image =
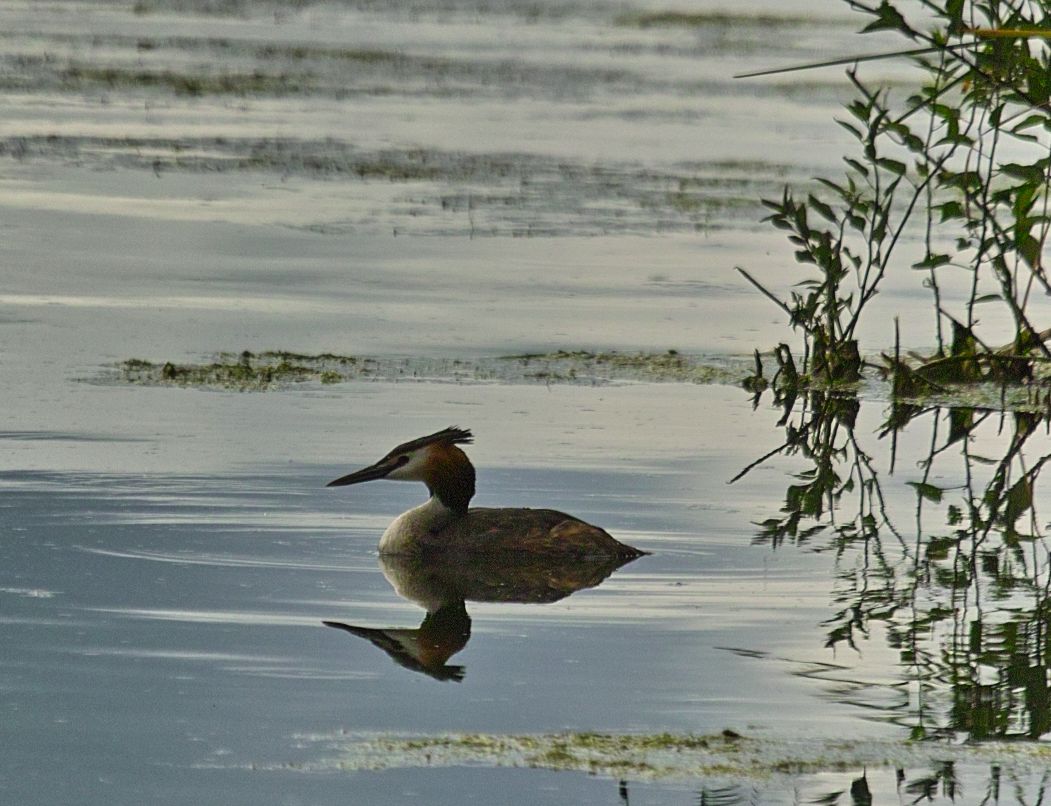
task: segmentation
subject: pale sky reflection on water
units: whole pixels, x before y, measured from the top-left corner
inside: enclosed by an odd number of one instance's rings
[[[0,437],[0,709],[0,801],[24,804],[466,802],[502,786],[509,803],[623,803],[612,778],[461,766],[363,772],[339,766],[348,736],[593,731],[630,734],[736,732],[762,737],[901,739],[926,702],[932,724],[947,713],[944,687],[925,690],[876,613],[855,645],[825,646],[855,581],[876,582],[866,553],[821,543],[755,545],[761,522],[778,516],[803,458],[776,458],[730,486],[729,479],[785,439],[781,411],[733,386],[366,382],[248,392],[130,386],[113,383],[113,366],[128,358],[195,363],[240,350],[472,359],[562,349],[742,357],[791,337],[780,314],[733,270],[739,264],[785,289],[799,278],[784,238],[760,224],[759,198],[837,167],[845,136],[832,121],[847,90],[840,70],[740,83],[732,73],[853,53],[857,23],[841,3],[736,3],[726,19],[671,26],[632,24],[638,15],[669,10],[660,2],[369,4],[250,4],[217,16],[193,0],[160,10],[101,1],[2,4],[0,159],[0,409],[6,414]],[[376,562],[375,545],[388,520],[421,500],[422,488],[379,483],[335,492],[322,485],[403,441],[454,423],[474,429],[479,505],[563,508],[653,553],[550,605],[468,602],[471,638],[448,662],[464,666],[463,683],[440,682],[402,666],[363,640],[322,627],[321,619],[415,630],[425,613],[396,595]],[[911,426],[890,477],[883,401],[865,400],[854,431],[874,457],[896,523],[911,523],[928,431]],[[891,278],[866,344],[883,349],[889,315],[901,314],[905,346],[929,345],[928,301],[907,272]],[[646,781],[631,780],[632,803],[697,801],[711,780]],[[927,480],[955,496],[966,468],[944,464]],[[977,802],[988,776],[972,763],[960,802]],[[996,459],[1005,437],[985,426],[972,445]],[[1047,434],[1034,432],[1026,448],[1036,460],[1047,452]],[[690,3],[690,13],[726,12],[726,3]],[[793,783],[752,797],[783,803]],[[909,77],[891,65],[873,68],[904,86]],[[854,771],[828,784],[849,789]]]

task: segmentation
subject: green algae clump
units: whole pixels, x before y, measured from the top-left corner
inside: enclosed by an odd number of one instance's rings
[[[607,385],[622,383],[739,383],[745,373],[726,364],[716,365],[671,349],[663,352],[591,352],[581,350],[479,358],[367,357],[329,353],[310,354],[283,350],[221,352],[203,363],[155,362],[139,358],[126,359],[105,379],[132,384],[259,391],[304,383],[329,385],[352,381],[374,380],[399,382]]]

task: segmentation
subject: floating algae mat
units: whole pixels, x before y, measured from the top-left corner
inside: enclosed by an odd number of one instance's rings
[[[107,372],[107,380],[137,384],[248,390],[262,390],[309,382],[325,384],[365,380],[467,383],[521,383],[594,385],[625,382],[737,383],[744,375],[743,367],[725,359],[706,361],[671,350],[663,353],[637,353],[573,351],[466,359],[409,357],[367,357],[325,353],[312,355],[280,351],[221,353],[204,363],[186,364],[129,359],[120,364],[115,375]]]
[[[286,388],[298,384],[332,384],[367,381],[397,381],[470,384],[474,383],[603,385],[625,383],[656,383],[741,384],[747,376],[752,360],[743,357],[687,355],[672,349],[664,352],[573,351],[559,350],[554,352],[471,358],[404,356],[359,356],[329,353],[307,354],[286,351],[222,352],[201,363],[157,362],[132,358],[103,373],[103,382],[242,391],[262,391]],[[923,396],[902,396],[898,402],[913,406],[961,406],[984,410],[1045,411],[1051,391],[1046,380],[1036,384],[1007,386],[985,383],[947,384]],[[889,385],[870,378],[859,385],[845,385],[839,390],[842,394],[884,399],[890,395]]]
[[[1024,803],[1024,792],[1036,795],[1046,789],[1051,748],[1030,744],[950,745],[867,740],[771,739],[747,737],[726,731],[713,735],[568,733],[525,735],[459,734],[428,737],[352,737],[344,734],[299,736],[304,746],[319,748],[327,757],[302,765],[302,772],[353,772],[405,768],[476,767],[541,769],[578,772],[636,783],[670,781],[684,783],[710,798],[719,792],[724,803],[840,802],[848,790],[853,804],[899,801],[906,794],[908,802],[954,802],[966,789],[973,803],[981,793],[1014,792]]]

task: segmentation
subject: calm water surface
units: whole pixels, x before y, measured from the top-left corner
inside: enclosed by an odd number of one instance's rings
[[[676,350],[710,356],[742,356],[786,337],[775,309],[743,285],[733,265],[784,278],[786,245],[758,225],[758,197],[834,166],[842,140],[831,119],[846,90],[838,73],[735,84],[732,72],[852,52],[853,23],[838,3],[690,4],[692,16],[662,23],[660,3],[187,3],[5,3],[0,10],[0,363],[0,458],[0,794],[4,803],[497,803],[636,803],[864,801],[859,768],[749,784],[686,776],[660,779],[392,760],[385,770],[355,766],[355,745],[380,737],[577,732],[708,734],[727,730],[767,740],[1041,739],[1051,728],[1046,668],[1048,568],[1039,473],[1051,447],[1044,423],[973,411],[892,411],[881,399],[753,401],[739,388],[677,384],[574,385],[374,382],[247,392],[122,386],[103,380],[107,366],[129,357],[182,361],[240,349],[473,358],[551,349]],[[421,500],[422,488],[384,483],[327,491],[323,483],[450,422],[474,429],[480,506],[546,506],[571,512],[652,553],[608,575],[549,572],[569,596],[527,587],[520,597],[476,594],[439,625],[393,588],[374,548],[390,518]],[[959,765],[869,770],[876,800],[981,802],[998,787],[1034,801],[1044,789],[1042,770]],[[906,277],[890,280],[884,305],[905,316],[906,338],[922,344],[926,301]],[[418,629],[440,637],[441,658],[404,652]],[[322,619],[354,626],[360,634],[323,627]]]

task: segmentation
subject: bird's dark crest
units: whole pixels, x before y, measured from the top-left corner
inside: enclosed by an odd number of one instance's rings
[[[473,442],[473,435],[469,429],[462,429],[453,425],[438,432],[403,443],[392,450],[389,455],[412,452],[426,446],[439,443],[454,444],[468,444]]]

